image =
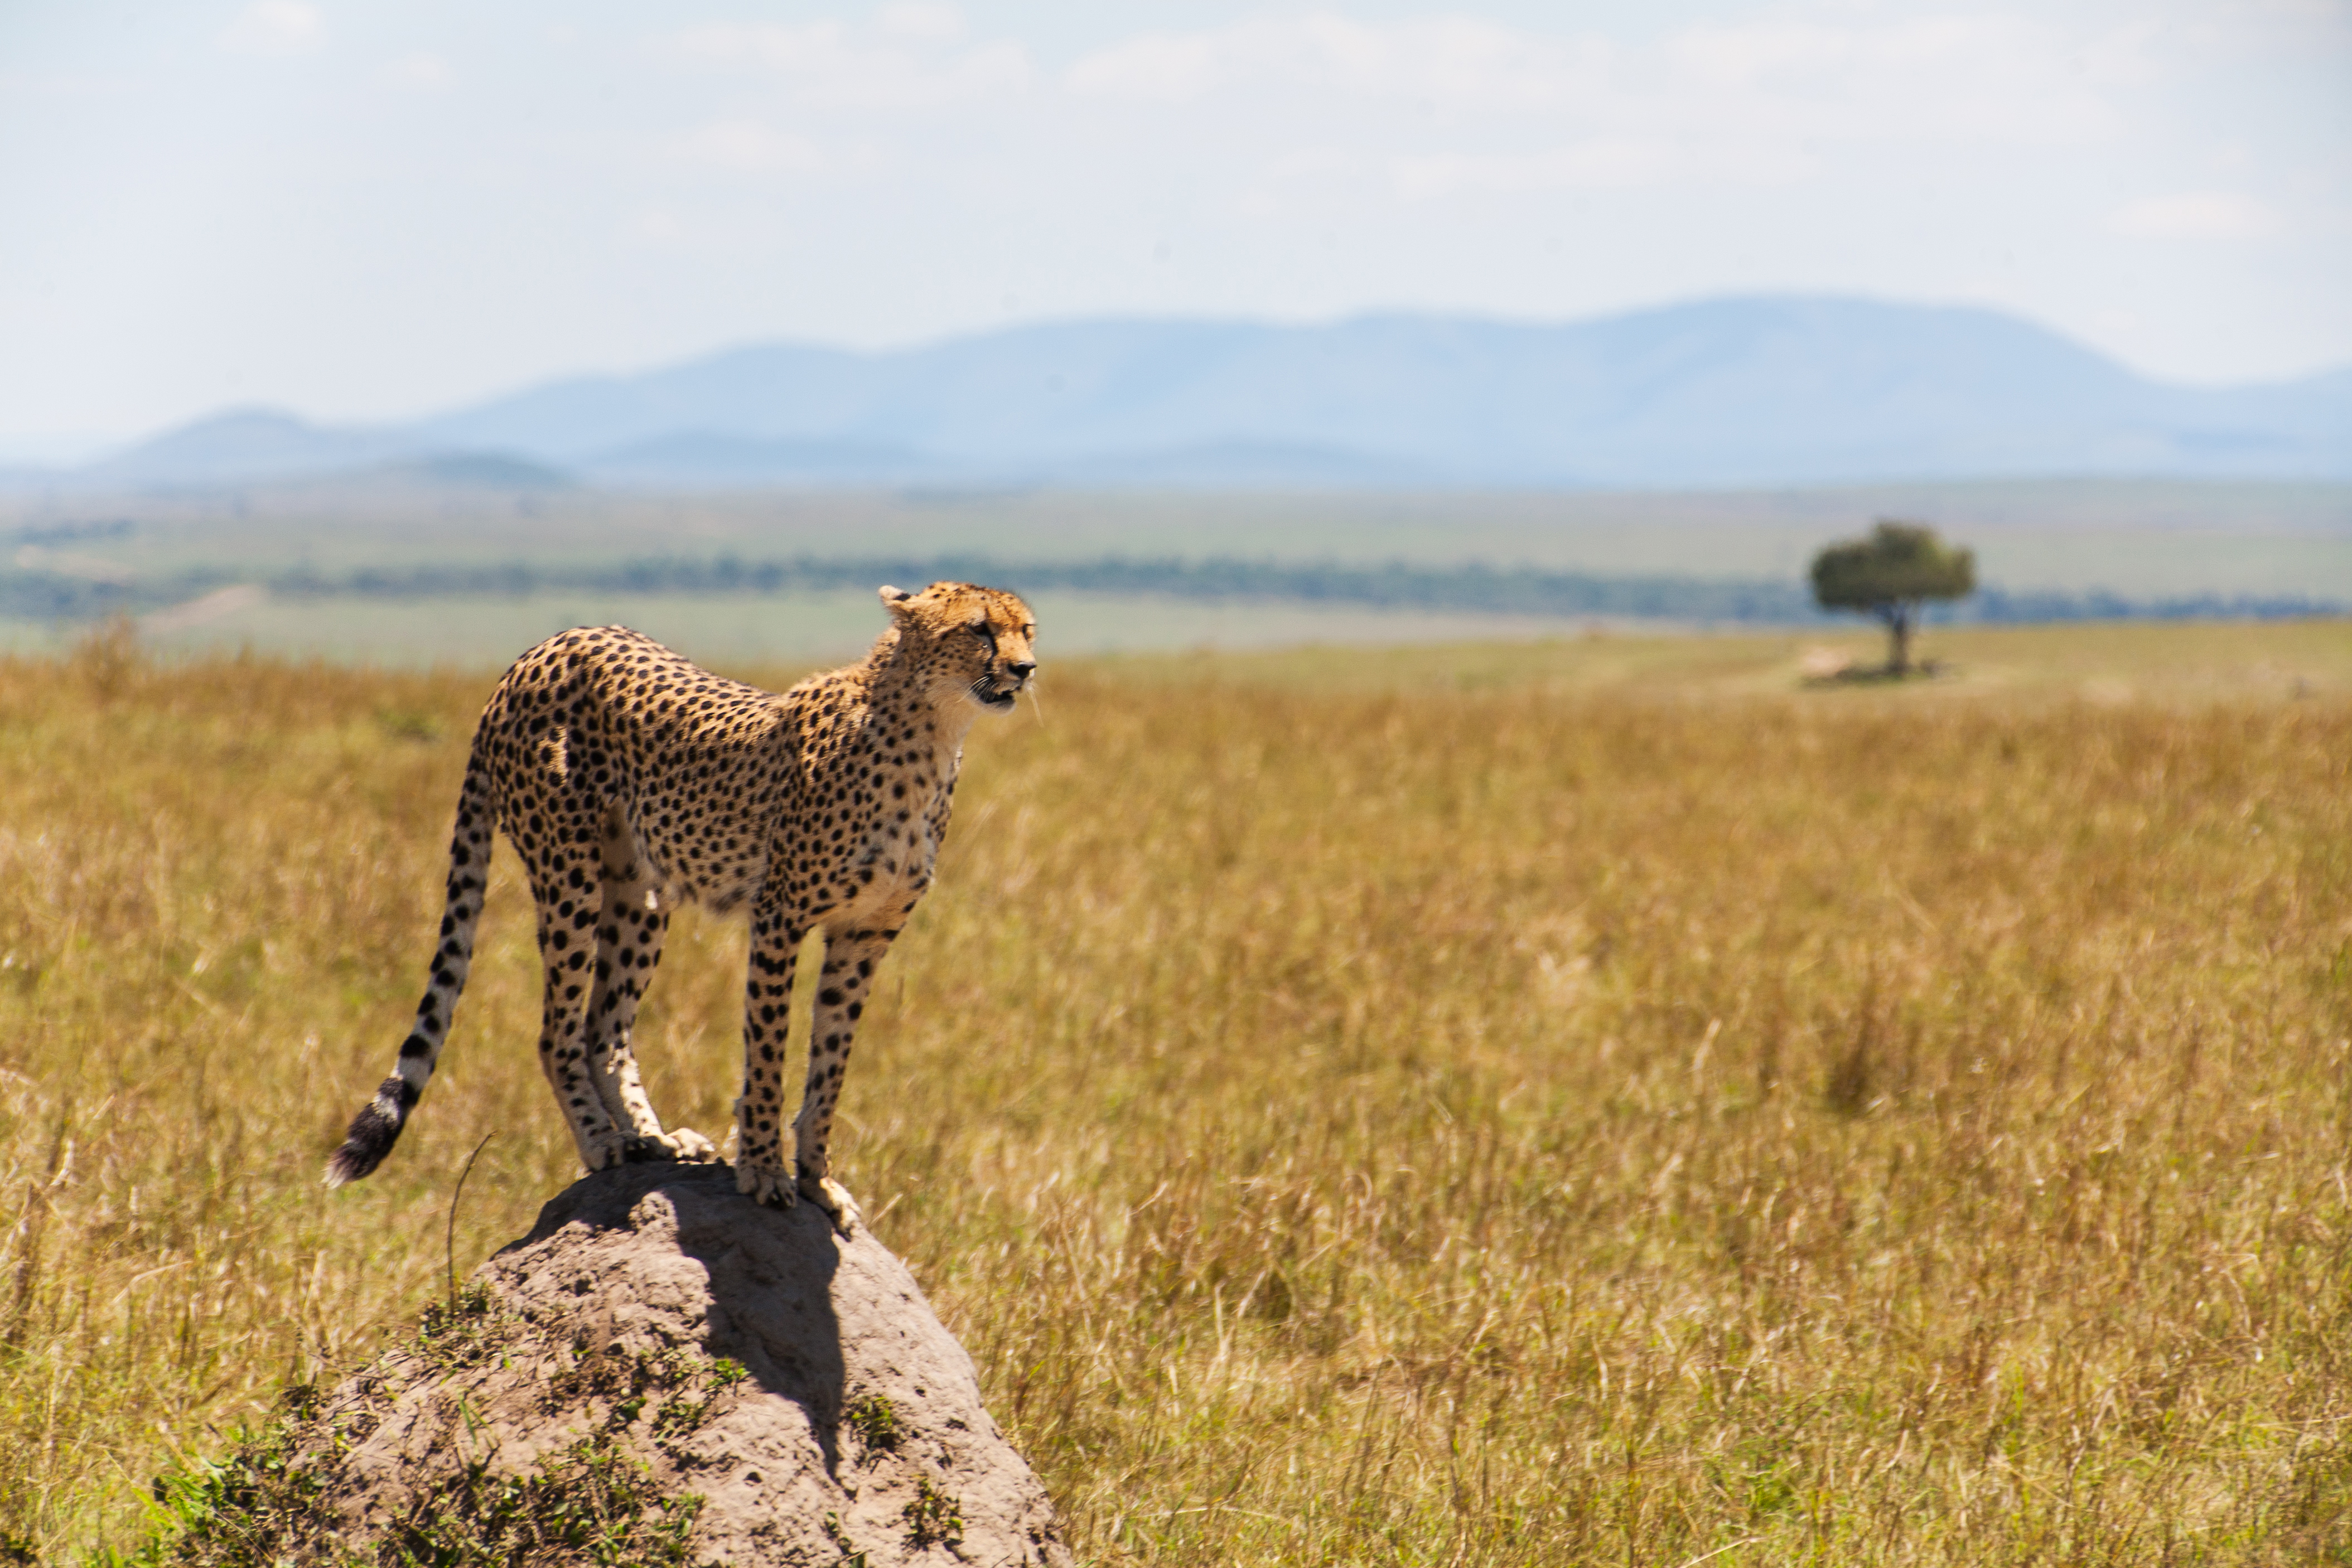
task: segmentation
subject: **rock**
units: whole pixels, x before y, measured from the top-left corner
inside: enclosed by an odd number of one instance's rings
[[[971,1361],[937,1319],[907,1268],[866,1230],[843,1243],[814,1206],[769,1210],[739,1195],[724,1166],[644,1164],[590,1176],[547,1204],[532,1231],[486,1263],[455,1309],[430,1312],[421,1337],[302,1411],[287,1465],[326,1524],[310,1542],[376,1558],[389,1534],[416,1544],[505,1530],[517,1560],[565,1562],[565,1530],[637,1530],[617,1560],[704,1564],[1069,1564],[1045,1491],[984,1410]]]

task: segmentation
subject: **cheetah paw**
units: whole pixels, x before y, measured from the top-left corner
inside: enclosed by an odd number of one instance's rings
[[[792,1179],[788,1172],[739,1161],[736,1166],[736,1178],[739,1191],[752,1197],[755,1202],[781,1208],[790,1208],[795,1206],[797,1195]]]
[[[689,1126],[673,1126],[668,1133],[653,1133],[646,1138],[629,1138],[628,1149],[629,1159],[681,1159],[688,1164],[710,1158],[715,1151],[708,1139]]]
[[[830,1177],[802,1172],[798,1177],[798,1190],[826,1214],[841,1237],[845,1239],[853,1237],[862,1222],[862,1214],[855,1200],[845,1188]]]
[[[700,1163],[713,1161],[718,1157],[718,1149],[708,1138],[692,1129],[681,1127],[671,1130],[667,1135],[678,1159]]]

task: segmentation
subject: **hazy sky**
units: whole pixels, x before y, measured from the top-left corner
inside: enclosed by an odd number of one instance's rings
[[[2270,379],[2352,361],[2352,2],[2338,0],[2038,0],[2032,4],[1711,3],[1288,5],[1112,0],[861,5],[593,0],[7,0],[0,5],[0,437],[19,455],[66,436],[125,436],[229,404],[269,403],[334,421],[415,415],[564,371],[635,368],[758,338],[887,345],[1047,316],[1145,311],[1318,320],[1372,308],[1423,308],[1559,319],[1727,291],[1807,290],[1990,304],[2022,312],[2168,379]]]

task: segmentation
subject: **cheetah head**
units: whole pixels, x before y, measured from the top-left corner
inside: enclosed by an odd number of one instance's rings
[[[949,697],[958,691],[986,711],[1008,712],[1036,668],[1032,644],[1035,631],[1034,614],[1017,596],[1005,591],[970,584],[941,581],[913,593],[886,585],[877,591],[899,634],[901,649],[929,672],[933,689]]]

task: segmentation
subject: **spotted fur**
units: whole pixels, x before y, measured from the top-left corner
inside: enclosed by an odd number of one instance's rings
[[[857,1208],[829,1171],[826,1142],[852,1041],[877,967],[932,879],[967,732],[982,711],[1008,711],[1033,673],[1034,617],[1010,592],[942,581],[916,593],[881,589],[892,622],[864,660],[774,695],[712,675],[645,636],[620,626],[568,631],[530,650],[502,677],[479,722],[457,810],[445,913],[429,982],[394,1073],[354,1118],[325,1176],[331,1187],[366,1176],[387,1155],[435,1067],[467,975],[495,831],[503,829],[520,854],[536,904],[545,988],[539,1058],[590,1171],[634,1159],[709,1158],[713,1146],[689,1128],[664,1130],[646,1095],[629,1039],[636,1008],[659,956],[671,909],[688,903],[751,913],[742,1092],[736,1104],[738,1186],[761,1201],[790,1207],[797,1191],[819,1204],[846,1234]],[[804,1090],[786,1164],[782,1093],[788,1006],[800,944],[814,930],[825,937]]]

